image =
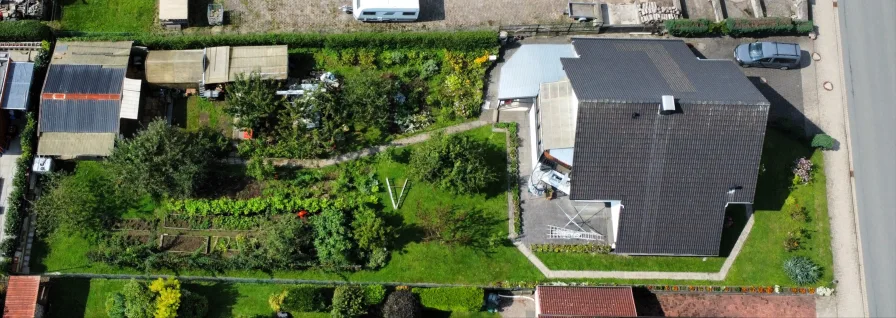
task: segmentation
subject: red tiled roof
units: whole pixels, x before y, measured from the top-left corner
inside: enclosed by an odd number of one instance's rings
[[[539,317],[564,316],[605,317],[637,317],[637,312],[631,287],[571,287],[549,286],[539,286],[537,290],[539,305]]]
[[[35,314],[41,278],[40,276],[10,276],[6,295],[3,318],[33,318]]]

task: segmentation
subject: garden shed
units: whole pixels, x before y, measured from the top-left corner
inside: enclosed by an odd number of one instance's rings
[[[204,54],[203,50],[165,50],[163,51],[150,51],[147,56],[145,64],[145,70],[147,82],[160,85],[171,86],[188,86],[193,87],[202,81],[203,73],[203,64]]]
[[[538,286],[535,293],[536,305],[536,314],[538,318],[557,317],[636,317],[637,313],[632,287],[577,287],[555,286]]]
[[[3,312],[3,318],[24,318],[43,317],[45,313],[48,299],[48,289],[41,276],[10,276],[6,290],[6,294]]]
[[[214,47],[205,49],[205,84],[211,84],[222,83],[235,81],[239,74],[248,74],[256,71],[263,79],[286,80],[288,71],[288,61],[287,46],[281,45],[279,46],[256,46],[234,47]]]

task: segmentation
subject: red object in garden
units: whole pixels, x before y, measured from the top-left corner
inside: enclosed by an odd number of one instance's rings
[[[250,128],[249,130],[243,131],[242,136],[242,138],[248,140],[253,138],[253,132]]]
[[[297,213],[297,215],[301,218],[305,218],[308,214],[309,213],[305,210],[302,210]]]

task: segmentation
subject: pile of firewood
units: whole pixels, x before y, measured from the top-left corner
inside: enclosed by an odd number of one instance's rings
[[[681,18],[681,11],[674,7],[666,7],[657,5],[655,2],[644,2],[639,4],[638,10],[639,18],[642,24],[647,25],[661,24],[666,20]]]

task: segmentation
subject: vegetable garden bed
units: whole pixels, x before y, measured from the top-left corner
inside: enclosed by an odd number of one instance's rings
[[[199,250],[203,253],[208,253],[209,237],[178,235],[170,235],[162,234],[160,237],[160,248],[161,248],[169,252],[186,252],[191,253]]]
[[[188,230],[232,231],[250,231],[256,229],[265,221],[269,219],[275,219],[279,216],[263,217],[265,216],[190,216],[175,214],[166,216],[162,223],[162,227],[167,229]]]
[[[150,221],[142,219],[122,219],[113,226],[114,229],[119,230],[149,231],[153,229],[153,225]]]

